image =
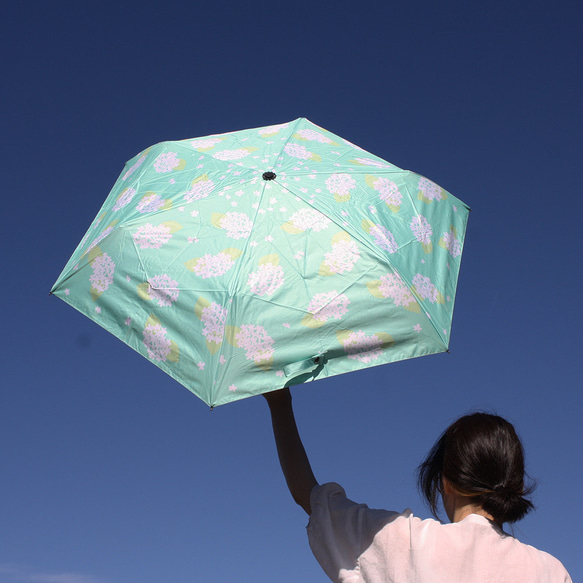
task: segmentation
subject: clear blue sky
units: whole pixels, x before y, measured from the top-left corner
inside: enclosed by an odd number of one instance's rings
[[[583,579],[580,490],[582,480],[581,307],[581,160],[582,144],[581,9],[579,2],[304,2],[96,1],[90,2],[20,2],[4,8],[0,38],[2,53],[2,236],[0,444],[0,583],[191,583],[327,581],[308,548],[303,512],[292,502],[279,470],[265,403],[258,397],[209,410],[201,401],[108,333],[48,293],[127,160],[152,143],[280,123],[303,116],[399,166],[428,176],[472,207],[461,273],[449,353],[380,367],[299,387],[294,392],[298,422],[318,480],[341,482],[352,498],[374,506],[429,515],[415,489],[414,470],[436,437],[456,417],[475,408],[497,411],[515,423],[526,447],[528,471],[539,483],[534,499],[538,510],[513,529],[519,539],[558,556],[576,580]]]

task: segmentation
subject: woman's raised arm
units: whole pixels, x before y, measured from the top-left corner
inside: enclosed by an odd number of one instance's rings
[[[306,453],[300,438],[293,411],[291,395],[288,387],[280,390],[264,394],[270,409],[272,420],[274,436],[281,467],[289,489],[295,502],[303,508],[307,514],[311,514],[310,494],[312,490],[318,483],[313,473]]]

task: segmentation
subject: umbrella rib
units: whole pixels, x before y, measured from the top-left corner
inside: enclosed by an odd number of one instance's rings
[[[425,301],[421,298],[417,297],[417,301],[422,308],[425,315],[430,324],[439,338],[447,349],[449,343],[447,338],[445,338],[443,333],[439,331],[439,330],[431,317],[429,317],[429,312],[424,309],[425,305]],[[421,216],[417,207],[414,203],[413,198],[410,191],[407,183],[405,188],[407,196],[413,209],[415,210],[415,216]],[[400,274],[399,274],[404,280],[407,284],[410,289],[413,287],[412,282],[409,281]],[[415,242],[412,238],[405,246],[405,247],[414,243]]]

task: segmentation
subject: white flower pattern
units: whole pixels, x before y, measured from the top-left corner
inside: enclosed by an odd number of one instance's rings
[[[184,199],[188,202],[193,202],[197,200],[203,199],[209,196],[212,192],[215,186],[213,181],[207,178],[208,179],[202,180],[194,181],[191,186],[189,190],[184,194]]]
[[[223,275],[233,267],[234,261],[230,254],[220,252],[216,255],[206,254],[195,262],[191,270],[197,275],[205,279],[216,277]]]
[[[350,195],[350,191],[355,188],[357,184],[354,178],[350,174],[344,173],[334,173],[326,181],[327,188],[330,193],[342,196],[346,196]]]
[[[308,310],[313,316],[314,320],[325,322],[329,319],[341,319],[343,315],[347,313],[350,302],[347,296],[343,294],[339,294],[335,289],[331,291],[319,293],[314,295],[309,303]]]
[[[340,274],[351,271],[354,265],[360,257],[360,252],[357,244],[351,240],[341,240],[332,244],[332,251],[326,253],[324,263],[330,272]]]
[[[428,300],[432,303],[435,303],[439,301],[439,292],[436,287],[432,283],[429,277],[424,276],[418,272],[413,279],[413,284],[417,293],[418,293],[421,298]]]
[[[261,325],[242,325],[239,332],[236,335],[237,346],[246,350],[246,359],[252,360],[259,365],[269,361],[273,358],[274,350],[273,345],[275,344],[273,339]]]
[[[302,139],[319,142],[323,144],[331,144],[333,143],[331,139],[324,135],[320,132],[314,130],[308,129],[303,129],[296,132]]]
[[[220,219],[219,224],[221,228],[227,230],[227,236],[234,239],[248,238],[250,235],[253,227],[253,223],[245,213],[235,212],[228,212]]]
[[[142,249],[159,249],[172,238],[171,230],[169,226],[163,224],[156,226],[148,223],[138,227],[136,232],[132,236],[135,243]]]
[[[442,239],[444,246],[447,250],[454,258],[460,256],[462,252],[461,242],[458,240],[451,229],[444,233]]]
[[[158,301],[159,306],[164,307],[169,307],[177,300],[179,295],[178,282],[172,279],[166,274],[151,277],[148,282],[149,284],[148,294],[154,299]]]
[[[148,322],[143,333],[143,341],[150,359],[163,362],[167,360],[170,355],[172,347],[171,342],[166,336],[167,332],[167,329],[157,322]]]
[[[428,245],[431,241],[431,237],[433,233],[431,226],[425,217],[421,215],[419,215],[412,218],[410,226],[411,230],[418,241],[423,244]]]
[[[331,223],[330,219],[315,209],[309,208],[303,208],[296,212],[289,218],[289,222],[298,230],[303,231],[312,230],[315,232],[319,232],[327,228]]]
[[[306,149],[303,145],[289,143],[284,146],[284,152],[289,156],[303,160],[311,159],[312,153]]]
[[[392,254],[398,251],[398,246],[396,242],[395,238],[391,232],[387,229],[381,225],[374,224],[370,229],[370,233],[373,238],[376,245],[380,248],[387,251]]]
[[[411,291],[403,281],[399,274],[395,273],[388,273],[380,278],[379,290],[382,296],[392,300],[395,305],[405,307],[415,303],[416,301]]]
[[[167,173],[171,171],[180,165],[180,160],[175,152],[166,152],[159,155],[154,162],[153,165],[157,173]]]
[[[107,253],[103,253],[91,261],[92,271],[90,278],[91,287],[99,293],[105,292],[113,282],[115,268],[115,264],[111,258]]]
[[[395,182],[383,177],[380,177],[373,182],[373,188],[379,192],[379,197],[389,206],[399,207],[402,202],[402,196]]]
[[[344,349],[349,359],[357,360],[363,363],[369,363],[379,358],[382,353],[382,340],[374,334],[368,337],[364,331],[360,330],[356,332],[350,332],[348,336],[343,342]]]
[[[141,199],[136,208],[140,213],[154,212],[159,210],[165,205],[166,201],[156,194],[152,192],[146,195]]]
[[[222,343],[224,335],[226,319],[228,311],[224,307],[217,303],[213,302],[208,306],[202,309],[201,316],[201,320],[203,323],[203,327],[202,334],[208,342],[212,342],[218,344]]]
[[[439,201],[443,199],[442,189],[436,184],[430,180],[424,177],[420,177],[418,187],[424,198],[430,201]]]
[[[137,191],[133,188],[125,188],[120,195],[116,201],[112,209],[114,212],[128,205],[132,200]]]
[[[211,149],[222,141],[220,138],[204,138],[202,139],[196,139],[191,141],[191,146],[195,149],[202,151]]]
[[[284,272],[281,266],[270,263],[267,263],[260,265],[258,271],[249,273],[247,285],[251,287],[251,292],[257,295],[262,296],[266,295],[269,296],[274,294],[284,283]]]

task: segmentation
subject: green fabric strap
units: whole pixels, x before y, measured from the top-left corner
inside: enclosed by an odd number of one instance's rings
[[[283,371],[286,377],[293,378],[299,375],[313,372],[319,368],[321,369],[325,363],[326,359],[325,354],[318,354],[310,358],[287,365],[283,367]]]

